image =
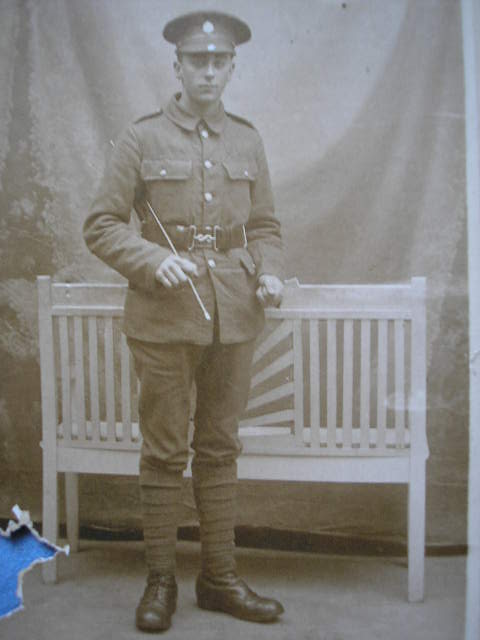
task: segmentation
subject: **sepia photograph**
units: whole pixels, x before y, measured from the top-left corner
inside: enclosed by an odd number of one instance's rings
[[[173,640],[477,640],[480,635],[480,471],[480,361],[480,5],[471,0],[0,0],[0,374],[0,637],[15,640],[138,638],[159,634]]]

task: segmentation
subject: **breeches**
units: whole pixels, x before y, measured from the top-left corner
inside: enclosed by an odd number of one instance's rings
[[[128,344],[133,355],[137,374],[140,381],[139,414],[140,427],[143,439],[140,467],[140,484],[158,484],[157,476],[167,470],[173,472],[183,471],[187,467],[189,448],[188,440],[192,384],[196,384],[196,409],[194,419],[195,428],[192,444],[195,466],[232,464],[241,452],[241,445],[238,435],[238,418],[246,406],[250,382],[250,371],[255,341],[232,344],[220,344],[216,338],[211,345],[149,343],[128,337]]]

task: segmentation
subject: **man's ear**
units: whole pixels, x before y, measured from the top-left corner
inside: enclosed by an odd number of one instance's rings
[[[177,79],[182,80],[182,68],[181,63],[177,60],[175,60],[173,64],[175,75]]]
[[[228,76],[228,80],[229,82],[233,74],[235,67],[235,63],[232,59],[231,65]]]

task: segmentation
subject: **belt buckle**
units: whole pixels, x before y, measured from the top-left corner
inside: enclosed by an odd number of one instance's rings
[[[211,248],[213,247],[216,251],[216,231],[214,227],[214,236],[210,233],[197,233],[197,229],[195,225],[192,225],[193,231],[193,241],[192,239],[191,249],[197,248],[197,247],[202,249],[207,248]]]

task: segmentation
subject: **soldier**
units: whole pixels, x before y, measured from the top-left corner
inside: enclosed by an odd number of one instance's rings
[[[182,87],[165,108],[137,120],[121,137],[114,149],[84,227],[85,241],[92,252],[127,278],[129,284],[125,305],[124,328],[140,382],[139,415],[143,440],[140,463],[140,486],[148,578],[145,591],[136,611],[136,627],[149,632],[169,629],[176,605],[175,550],[183,472],[187,464],[191,388],[194,382],[197,390],[192,470],[194,494],[200,522],[201,570],[196,582],[197,601],[200,608],[221,611],[247,621],[272,622],[284,611],[280,602],[258,596],[237,576],[234,558],[235,499],[237,479],[236,460],[242,448],[238,436],[238,418],[246,406],[254,341],[264,324],[263,307],[280,304],[282,296],[282,245],[279,222],[275,216],[269,173],[261,138],[250,122],[225,111],[220,98],[234,70],[235,46],[250,40],[250,28],[237,18],[218,12],[198,12],[180,16],[167,24],[163,33],[166,40],[176,45],[175,73]],[[141,222],[141,235],[128,224],[134,208]]]

